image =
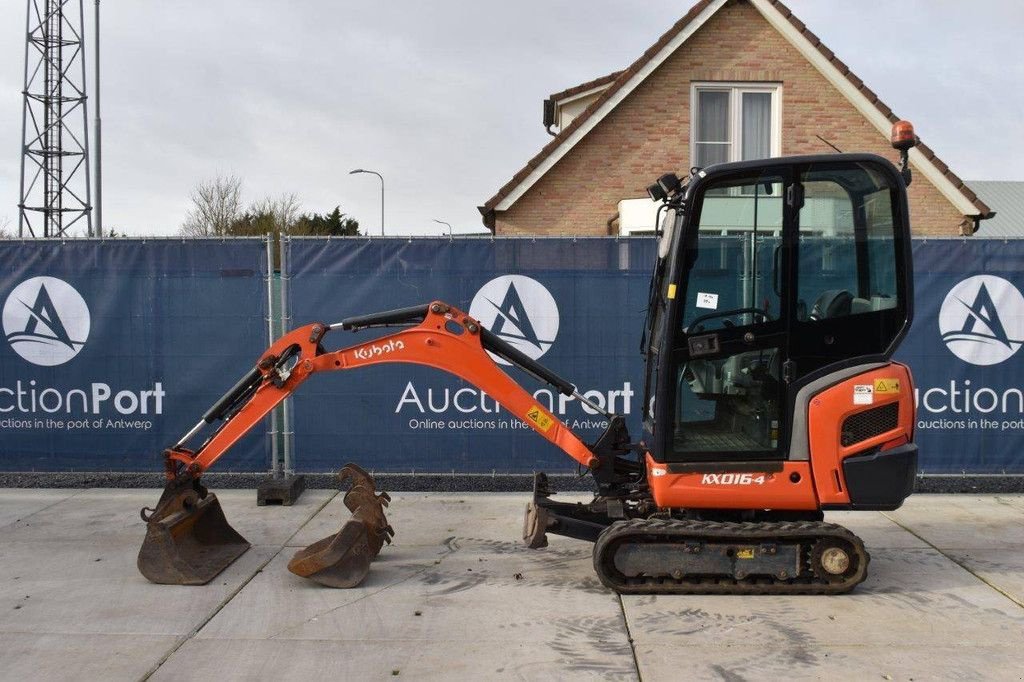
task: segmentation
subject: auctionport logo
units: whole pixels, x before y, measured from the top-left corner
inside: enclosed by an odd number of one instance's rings
[[[1024,343],[1024,297],[1014,285],[1005,279],[990,275],[977,275],[963,280],[952,288],[943,301],[939,315],[939,326],[943,341],[951,352],[964,361],[976,365],[986,366],[1001,363],[1013,356]]]
[[[41,366],[54,366],[66,363],[80,352],[88,337],[91,323],[89,309],[81,295],[68,283],[60,279],[47,276],[30,278],[16,286],[7,298],[2,313],[2,324],[7,341],[17,354],[30,363]]]
[[[559,311],[553,296],[540,282],[522,275],[505,275],[491,280],[482,286],[471,302],[469,315],[477,320],[486,328],[509,343],[532,359],[538,359],[547,352],[555,341],[559,327]],[[492,355],[497,362],[506,365],[511,364],[502,359]]]

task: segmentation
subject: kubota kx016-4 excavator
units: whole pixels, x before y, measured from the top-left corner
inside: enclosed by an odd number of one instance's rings
[[[621,593],[842,593],[864,580],[869,558],[861,540],[847,529],[823,521],[823,509],[888,510],[897,508],[912,490],[918,456],[913,437],[915,407],[910,372],[890,358],[909,328],[912,315],[911,255],[906,186],[910,179],[906,153],[916,140],[908,123],[894,125],[893,145],[901,150],[902,170],[879,156],[861,154],[816,155],[721,164],[692,172],[685,182],[666,174],[649,191],[665,208],[645,333],[646,376],[642,439],[632,440],[621,416],[607,413],[563,379],[449,304],[439,302],[299,328],[280,338],[182,440],[165,452],[168,485],[156,509],[142,512],[149,526],[138,564],[145,577],[160,583],[201,584],[210,580],[249,546],[226,521],[216,498],[200,484],[200,477],[227,449],[305,381],[321,373],[387,363],[413,363],[444,370],[474,384],[592,473],[598,491],[589,503],[554,502],[545,474],[536,474],[523,534],[530,548],[544,547],[549,533],[592,541],[595,571],[606,586]],[[339,588],[358,584],[392,532],[383,513],[389,499],[359,467],[347,465],[341,473],[352,484],[344,499],[354,517],[336,534],[300,551],[288,566],[293,572]],[[607,416],[608,430],[592,445],[584,442],[495,363],[488,351]],[[387,328],[401,329],[338,351],[324,348],[329,331]],[[199,448],[190,451],[187,443],[213,423],[220,424]]]

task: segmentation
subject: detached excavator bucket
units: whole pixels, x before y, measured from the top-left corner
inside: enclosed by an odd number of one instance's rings
[[[384,511],[391,499],[387,493],[377,493],[373,477],[356,465],[351,463],[344,466],[338,474],[342,483],[352,482],[343,499],[344,504],[352,513],[352,518],[346,521],[338,533],[322,539],[297,552],[289,563],[288,568],[294,574],[308,578],[326,586],[338,588],[351,588],[360,584],[369,571],[370,565],[385,543],[389,544],[394,533],[385,516]]]
[[[227,522],[218,499],[194,478],[168,483],[155,510],[144,508],[140,514],[147,523],[147,533],[138,557],[138,569],[148,580],[159,584],[202,585],[208,583],[248,549],[251,545]]]

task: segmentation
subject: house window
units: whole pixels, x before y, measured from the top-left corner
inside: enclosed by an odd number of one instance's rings
[[[691,92],[694,112],[692,118],[692,166],[703,167],[718,163],[766,158],[780,155],[780,85],[707,83],[693,85]]]

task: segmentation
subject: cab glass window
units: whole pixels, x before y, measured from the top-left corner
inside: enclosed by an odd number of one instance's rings
[[[688,333],[759,324],[778,319],[781,314],[780,301],[781,283],[779,250],[783,223],[783,186],[781,176],[754,175],[720,181],[706,187],[701,200],[695,259],[688,275],[681,321],[682,330]]]
[[[865,314],[895,308],[899,304],[896,267],[897,258],[893,212],[894,191],[890,179],[868,163],[855,167],[846,166],[841,169],[814,168],[801,175],[803,204],[799,212],[799,231],[798,286],[796,315],[797,321],[812,322]]]

